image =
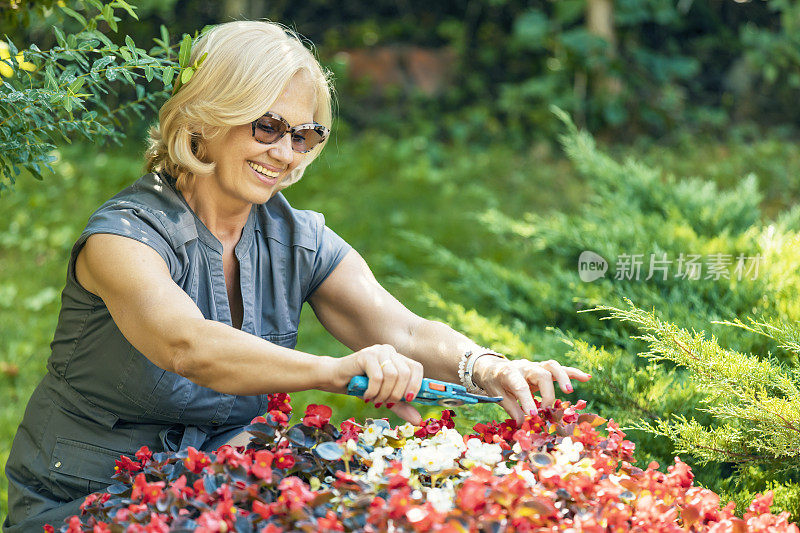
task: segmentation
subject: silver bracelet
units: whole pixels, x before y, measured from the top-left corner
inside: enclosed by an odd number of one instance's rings
[[[485,395],[488,393],[477,386],[472,379],[475,362],[484,355],[493,355],[502,358],[507,359],[505,356],[482,346],[480,351],[475,352],[468,350],[463,354],[459,362],[459,368],[458,372],[461,383],[469,393],[476,394]]]

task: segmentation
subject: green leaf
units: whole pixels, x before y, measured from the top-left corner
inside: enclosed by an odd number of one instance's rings
[[[152,81],[152,80],[154,76],[154,70],[151,65],[147,65],[146,67],[145,65],[145,76],[148,82]]]
[[[119,48],[119,53],[123,58],[126,62],[131,61],[132,58],[130,52],[125,48]]]
[[[72,110],[72,100],[69,96],[64,99],[63,106],[64,104],[64,108],[69,114]]]
[[[126,35],[125,38],[125,42],[133,57],[136,58],[137,56],[136,46],[134,41],[133,40],[130,36]]]
[[[186,67],[182,72],[180,77],[182,85],[188,83],[192,77],[195,71],[195,67]]]
[[[106,47],[113,48],[115,47],[114,43],[104,34],[98,30],[94,30],[91,34],[95,36],[100,40],[101,40]]]
[[[107,4],[102,7],[101,11],[101,15],[106,22],[110,25],[113,20],[114,16],[114,12],[113,8],[111,4]]]
[[[81,77],[77,78],[70,84],[68,89],[73,93],[76,93],[81,89],[85,82],[85,78],[84,77]]]
[[[112,4],[116,6],[120,7],[127,11],[129,15],[138,21],[139,19],[135,12],[136,6],[132,6],[124,0],[115,0]]]
[[[187,67],[188,65],[191,52],[192,40],[191,36],[185,33],[182,39],[178,56],[179,64],[182,67]]]
[[[175,73],[174,67],[165,67],[163,70],[162,79],[165,86],[169,86],[171,83]]]
[[[161,39],[164,44],[165,49],[169,47],[170,39],[169,32],[166,26],[162,24],[160,27],[160,31]]]
[[[53,26],[53,28],[58,44],[63,48],[67,48],[67,45],[65,37],[63,33],[57,26]]]
[[[71,17],[75,19],[84,27],[87,25],[87,21],[82,15],[66,6],[60,6],[60,9],[66,14]]]

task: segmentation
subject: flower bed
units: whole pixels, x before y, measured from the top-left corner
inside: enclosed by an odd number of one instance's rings
[[[755,498],[743,518],[734,517],[732,503],[721,508],[719,495],[694,485],[691,469],[677,458],[665,475],[652,463],[645,470],[632,465],[634,446],[614,422],[581,411],[586,404],[557,401],[554,409],[543,409],[518,427],[512,420],[475,425],[474,434],[461,436],[454,428],[452,411],[444,411],[440,419],[426,419],[419,428],[408,424],[392,427],[384,420],[369,420],[362,426],[350,418],[337,429],[329,423],[331,408],[311,404],[300,423],[289,427],[291,409],[287,394],[272,395],[267,416],[256,418],[246,429],[255,436],[246,450],[223,446],[214,453],[203,453],[192,448],[180,453],[152,453],[146,448],[117,462],[116,483],[105,492],[88,495],[81,508],[83,513],[66,521],[60,532],[140,532],[195,531],[199,533],[309,531],[493,531],[706,531],[710,532],[785,531],[800,533],[796,525],[788,523],[788,513],[770,514],[771,492]]]

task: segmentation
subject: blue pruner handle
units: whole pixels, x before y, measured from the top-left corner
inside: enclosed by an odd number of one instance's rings
[[[496,403],[502,401],[502,397],[490,397],[468,393],[463,386],[456,384],[423,377],[421,388],[411,402],[449,407],[486,402]],[[348,394],[363,398],[369,384],[368,378],[362,375],[351,378],[347,390]]]

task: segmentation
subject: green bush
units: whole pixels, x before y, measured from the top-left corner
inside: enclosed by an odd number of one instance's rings
[[[593,408],[638,429],[667,420],[695,419],[699,427],[712,427],[715,413],[700,409],[708,399],[707,385],[689,379],[686,370],[668,361],[650,361],[636,356],[646,350],[636,328],[624,320],[601,324],[596,314],[579,311],[606,306],[624,306],[627,298],[640,308],[656,309],[661,320],[690,330],[707,331],[719,345],[738,353],[771,354],[784,365],[796,360],[796,354],[779,348],[780,342],[748,330],[719,323],[750,315],[789,324],[800,318],[796,296],[800,282],[795,260],[800,250],[796,209],[782,214],[777,221],[764,221],[760,207],[762,199],[755,176],[748,176],[727,190],[699,178],[680,179],[629,158],[620,163],[599,150],[590,135],[577,129],[561,114],[569,129],[562,139],[565,151],[591,191],[584,203],[566,212],[530,213],[514,218],[497,209],[486,209],[479,217],[485,229],[495,234],[499,250],[491,251],[496,258],[462,257],[420,233],[405,234],[406,241],[437,267],[436,281],[406,280],[405,285],[416,290],[433,315],[491,346],[537,359],[562,358],[593,373],[594,379],[578,388],[580,396],[592,400]],[[729,459],[710,462],[698,454],[695,471],[703,484],[731,495],[742,505],[754,491],[774,487],[779,500],[797,516],[800,510],[788,505],[797,489],[794,475],[774,474],[767,466],[753,464],[744,476],[734,476],[734,464]],[[664,435],[635,431],[639,459],[668,463],[676,448]],[[589,282],[580,279],[578,260],[583,251],[593,251],[611,263],[605,277]],[[676,277],[680,255],[699,254],[702,271],[698,279]],[[645,256],[640,277],[619,277],[622,257],[634,254]],[[674,261],[667,266],[666,280],[658,270],[647,280],[649,255]],[[736,272],[738,257],[743,257],[744,270]],[[713,264],[725,267],[707,270]]]

